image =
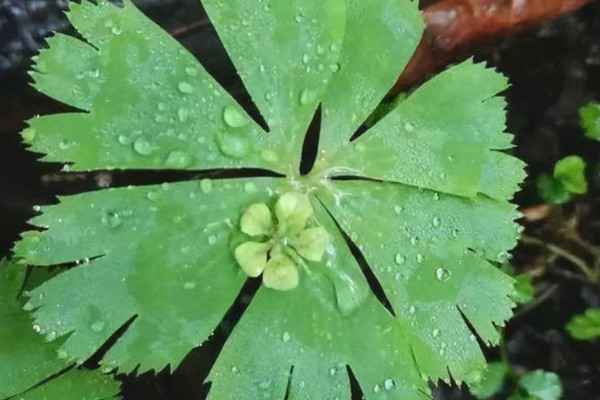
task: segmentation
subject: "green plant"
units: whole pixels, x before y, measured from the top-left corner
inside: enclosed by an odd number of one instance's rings
[[[584,130],[585,136],[596,141],[600,141],[600,104],[591,102],[586,105],[580,108],[579,112],[580,120],[580,125]]]
[[[508,202],[524,177],[523,163],[502,151],[511,147],[511,135],[504,133],[505,101],[496,95],[507,87],[506,78],[470,60],[447,70],[412,92],[356,140],[349,140],[384,97],[408,61],[424,29],[416,5],[408,1],[380,0],[366,2],[306,0],[300,1],[204,0],[204,5],[248,91],[269,128],[268,133],[239,106],[184,48],[142,15],[128,0],[121,9],[102,0],[96,6],[86,1],[71,6],[68,16],[85,41],[57,34],[37,59],[33,77],[38,90],[81,111],[33,118],[22,135],[33,151],[44,153],[43,161],[66,163],[70,172],[103,169],[155,169],[198,170],[202,180],[104,190],[60,198],[60,204],[42,207],[31,223],[43,230],[26,232],[14,248],[16,260],[39,267],[74,262],[80,263],[32,290],[27,305],[41,330],[62,341],[60,350],[70,362],[86,361],[120,326],[128,327],[100,362],[104,370],[126,373],[176,368],[189,351],[207,339],[235,300],[248,277],[264,273],[262,285],[231,334],[209,376],[212,399],[305,398],[350,398],[348,367],[352,369],[367,398],[427,398],[429,380],[478,382],[486,363],[476,337],[488,346],[499,342],[498,329],[511,314],[514,281],[495,266],[515,244],[519,229],[515,207]],[[304,135],[320,104],[322,112],[317,160],[308,175],[298,173]],[[212,170],[228,169],[230,174],[248,175],[244,167],[272,171],[249,178],[210,179]],[[374,291],[391,303],[390,311],[377,299],[364,274],[373,275]]]
[[[572,337],[578,340],[591,340],[600,337],[600,308],[589,308],[582,314],[574,316],[569,322],[566,327],[567,330]]]
[[[36,325],[32,326],[29,316],[24,310],[23,288],[28,288],[45,279],[46,271],[38,270],[31,273],[26,280],[26,269],[0,259],[0,332],[0,399],[18,395],[19,400],[76,399],[101,400],[112,399],[119,391],[118,384],[109,377],[93,371],[69,369],[72,364],[67,361],[60,349],[60,341],[46,344],[40,334],[42,329]],[[53,342],[55,338],[46,335],[46,342]]]
[[[537,179],[537,187],[539,195],[546,203],[555,204],[562,204],[568,202],[571,198],[572,194],[585,194],[588,189],[588,185],[585,175],[586,163],[581,157],[573,155],[574,156],[568,156],[558,161],[555,165],[552,177],[547,174],[540,175]]]

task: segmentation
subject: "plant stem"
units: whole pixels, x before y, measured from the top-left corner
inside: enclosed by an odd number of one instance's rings
[[[521,242],[525,244],[534,245],[546,248],[547,249],[558,256],[563,258],[569,261],[577,267],[586,277],[591,283],[598,283],[598,271],[589,266],[587,262],[581,258],[573,254],[567,250],[554,244],[546,242],[538,238],[523,235],[521,238]]]

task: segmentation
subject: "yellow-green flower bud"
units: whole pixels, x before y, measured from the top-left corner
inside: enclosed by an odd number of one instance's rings
[[[256,203],[249,206],[242,216],[240,224],[242,232],[252,236],[268,235],[273,226],[273,223],[270,210],[266,204],[262,203]]]
[[[296,288],[299,282],[299,273],[296,264],[291,259],[284,255],[278,255],[273,257],[268,261],[263,274],[263,283],[265,286],[275,290],[284,291],[290,290]]]
[[[330,242],[330,237],[327,231],[321,227],[315,227],[313,228],[309,228],[303,231],[295,238],[291,242],[292,245],[301,256],[310,261],[318,261],[322,260],[325,251]]]
[[[246,274],[251,277],[258,277],[265,269],[267,262],[268,251],[271,249],[271,243],[245,242],[235,248],[234,254],[237,261]]]
[[[305,227],[309,218],[313,215],[313,209],[308,196],[297,192],[289,192],[282,194],[275,206],[275,211],[279,224],[284,227],[286,233],[291,234],[297,233]]]

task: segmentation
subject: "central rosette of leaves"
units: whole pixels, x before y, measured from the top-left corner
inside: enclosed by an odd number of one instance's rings
[[[249,206],[241,217],[240,225],[241,231],[256,240],[246,241],[235,248],[235,258],[246,274],[251,277],[259,277],[262,273],[262,279],[265,286],[277,290],[290,290],[298,286],[299,280],[298,266],[306,267],[304,259],[311,261],[320,261],[330,241],[329,235],[324,228],[316,225],[313,209],[309,199],[306,195],[296,192],[287,192],[280,196],[274,207],[274,217],[268,205],[264,203],[256,203]]]

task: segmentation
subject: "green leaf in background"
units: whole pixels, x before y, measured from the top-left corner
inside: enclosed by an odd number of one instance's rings
[[[563,183],[560,181],[547,174],[540,174],[536,180],[536,186],[538,194],[543,201],[547,204],[564,204],[571,200],[572,196]]]
[[[556,373],[540,370],[534,370],[536,371],[529,372],[521,377],[520,382],[520,387],[524,389],[529,395],[540,400],[560,400],[562,393],[562,385],[559,377]]]
[[[30,400],[62,400],[66,399],[79,400],[101,400],[111,398],[119,392],[119,386],[111,377],[94,371],[86,371],[72,370],[46,382],[30,391],[25,392],[35,385],[69,367],[69,363],[60,351],[60,341],[45,343],[56,340],[56,336],[46,332],[45,340],[39,333],[43,333],[41,328],[33,323],[23,308],[30,309],[32,303],[24,304],[21,294],[27,269],[3,260],[0,265],[0,377],[0,400],[20,393],[19,399]],[[35,272],[31,275],[45,275],[41,270],[41,274]]]
[[[591,340],[600,337],[600,308],[591,308],[586,310],[583,314],[577,315],[572,318],[567,325],[566,328],[571,336],[572,337],[578,340]]]
[[[600,141],[600,104],[592,102],[580,108],[579,112],[580,122],[581,127],[584,129],[585,136],[596,141]]]
[[[127,328],[100,362],[104,370],[127,373],[176,368],[189,351],[207,340],[235,301],[248,278],[266,270],[278,290],[262,285],[232,332],[210,374],[210,399],[288,399],[351,398],[348,369],[352,370],[367,399],[426,399],[429,379],[473,383],[480,382],[486,364],[477,337],[489,346],[499,342],[498,328],[511,316],[515,298],[514,281],[493,264],[506,258],[518,235],[517,210],[509,201],[524,177],[523,162],[503,152],[511,147],[512,136],[505,133],[505,101],[496,95],[507,87],[507,79],[471,60],[449,69],[411,93],[354,142],[350,140],[395,82],[419,42],[423,26],[416,3],[406,0],[375,0],[366,5],[353,1],[206,0],[202,1],[229,55],[267,125],[268,133],[249,117],[189,53],[126,0],[121,8],[103,0],[70,5],[69,18],[84,40],[56,35],[37,59],[34,76],[39,91],[83,111],[34,118],[22,137],[46,161],[69,163],[71,170],[123,169],[204,170],[199,180],[103,190],[62,197],[59,204],[43,207],[31,224],[44,230],[25,232],[13,250],[19,261],[40,267],[73,262],[79,263],[30,291],[29,305],[36,325],[53,339],[67,362],[84,362],[122,326]],[[310,173],[300,176],[299,167],[305,133],[320,103],[323,111],[318,159]],[[263,168],[286,176],[207,179],[206,170],[225,169],[234,176],[238,168]],[[393,307],[387,310],[363,276],[369,267]],[[302,225],[285,217],[287,210],[302,210]],[[369,265],[361,265],[355,257],[360,251]],[[258,253],[255,245],[240,247],[249,242],[266,244]],[[384,179],[391,182],[366,181],[356,176]],[[340,175],[351,175],[349,181],[331,179]]]
[[[575,194],[586,194],[588,187],[585,175],[586,163],[580,156],[568,156],[556,162],[554,169],[554,178],[561,182],[568,191]]]
[[[510,276],[514,278],[515,282],[514,286],[515,290],[515,294],[513,298],[517,304],[523,305],[527,303],[532,300],[535,296],[535,289],[533,285],[533,279],[530,275],[526,274],[518,274],[510,263],[506,262],[501,266],[501,270]]]
[[[526,274],[520,274],[515,277],[515,296],[513,297],[516,303],[523,305],[529,303],[535,296],[535,289],[532,282],[533,278]]]
[[[471,386],[470,390],[473,395],[480,399],[486,399],[491,397],[502,389],[508,370],[506,364],[499,362],[488,363],[487,369],[484,373],[481,382],[475,385]]]

